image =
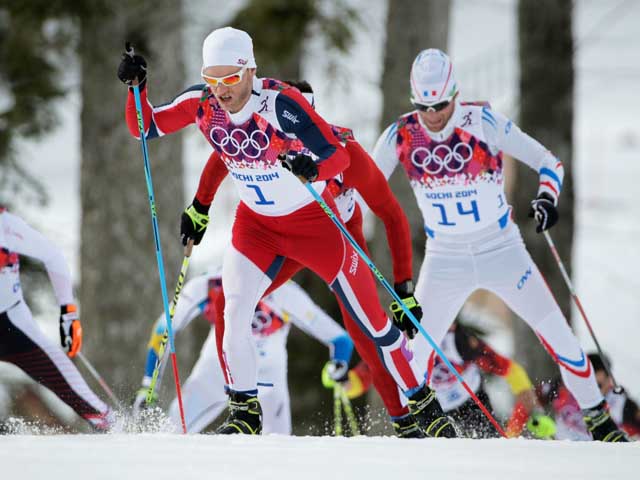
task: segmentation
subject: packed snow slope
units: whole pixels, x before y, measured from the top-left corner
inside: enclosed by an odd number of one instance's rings
[[[438,439],[418,440],[402,440],[384,437],[360,437],[352,438],[264,436],[266,437],[156,434],[119,435],[11,435],[0,438],[0,466],[3,479],[84,479],[134,480],[147,479],[253,479],[303,480],[314,479],[384,479],[483,480],[510,479],[525,480],[558,479],[601,480],[637,478],[640,467],[640,443],[616,444],[559,441]]]

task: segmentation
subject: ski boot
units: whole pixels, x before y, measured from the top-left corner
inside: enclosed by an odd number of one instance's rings
[[[433,437],[456,438],[458,435],[454,427],[452,419],[445,415],[437,399],[434,391],[425,384],[425,385],[408,398],[408,404],[409,410],[418,425],[427,437]]]
[[[588,431],[592,434],[593,440],[607,442],[627,442],[629,441],[625,433],[619,429],[611,418],[606,400],[604,400],[593,408],[583,410],[583,419],[587,427]]]
[[[217,434],[242,434],[257,435],[261,434],[262,428],[262,410],[260,404],[256,395],[237,392],[229,390],[229,414],[226,420],[216,431]]]
[[[392,423],[395,433],[398,438],[426,438],[426,436],[421,429],[417,423],[415,419],[410,413],[404,416],[392,419]]]

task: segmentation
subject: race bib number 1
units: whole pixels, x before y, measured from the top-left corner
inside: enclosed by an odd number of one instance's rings
[[[257,205],[274,205],[275,203],[274,201],[266,199],[262,191],[258,185],[248,184],[247,183],[247,188],[253,189],[255,192],[258,199],[255,203]]]

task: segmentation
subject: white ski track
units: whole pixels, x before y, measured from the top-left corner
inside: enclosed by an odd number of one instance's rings
[[[563,479],[633,480],[640,470],[640,443],[612,444],[567,441],[438,439],[404,440],[388,437],[358,437],[354,438],[265,436],[261,437],[237,436],[150,434],[110,434],[104,435],[11,435],[0,437],[0,470],[4,479],[89,480],[167,479],[178,480],[199,479],[267,479],[288,480],[329,479],[370,480],[377,479],[490,480],[503,479],[532,480]]]

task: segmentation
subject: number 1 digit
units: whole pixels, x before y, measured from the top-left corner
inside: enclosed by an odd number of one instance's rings
[[[256,185],[248,184],[247,187],[253,189],[258,197],[258,201],[255,201],[255,204],[260,205],[274,205],[275,203],[274,201],[270,201],[266,199],[263,193],[258,185]]]

